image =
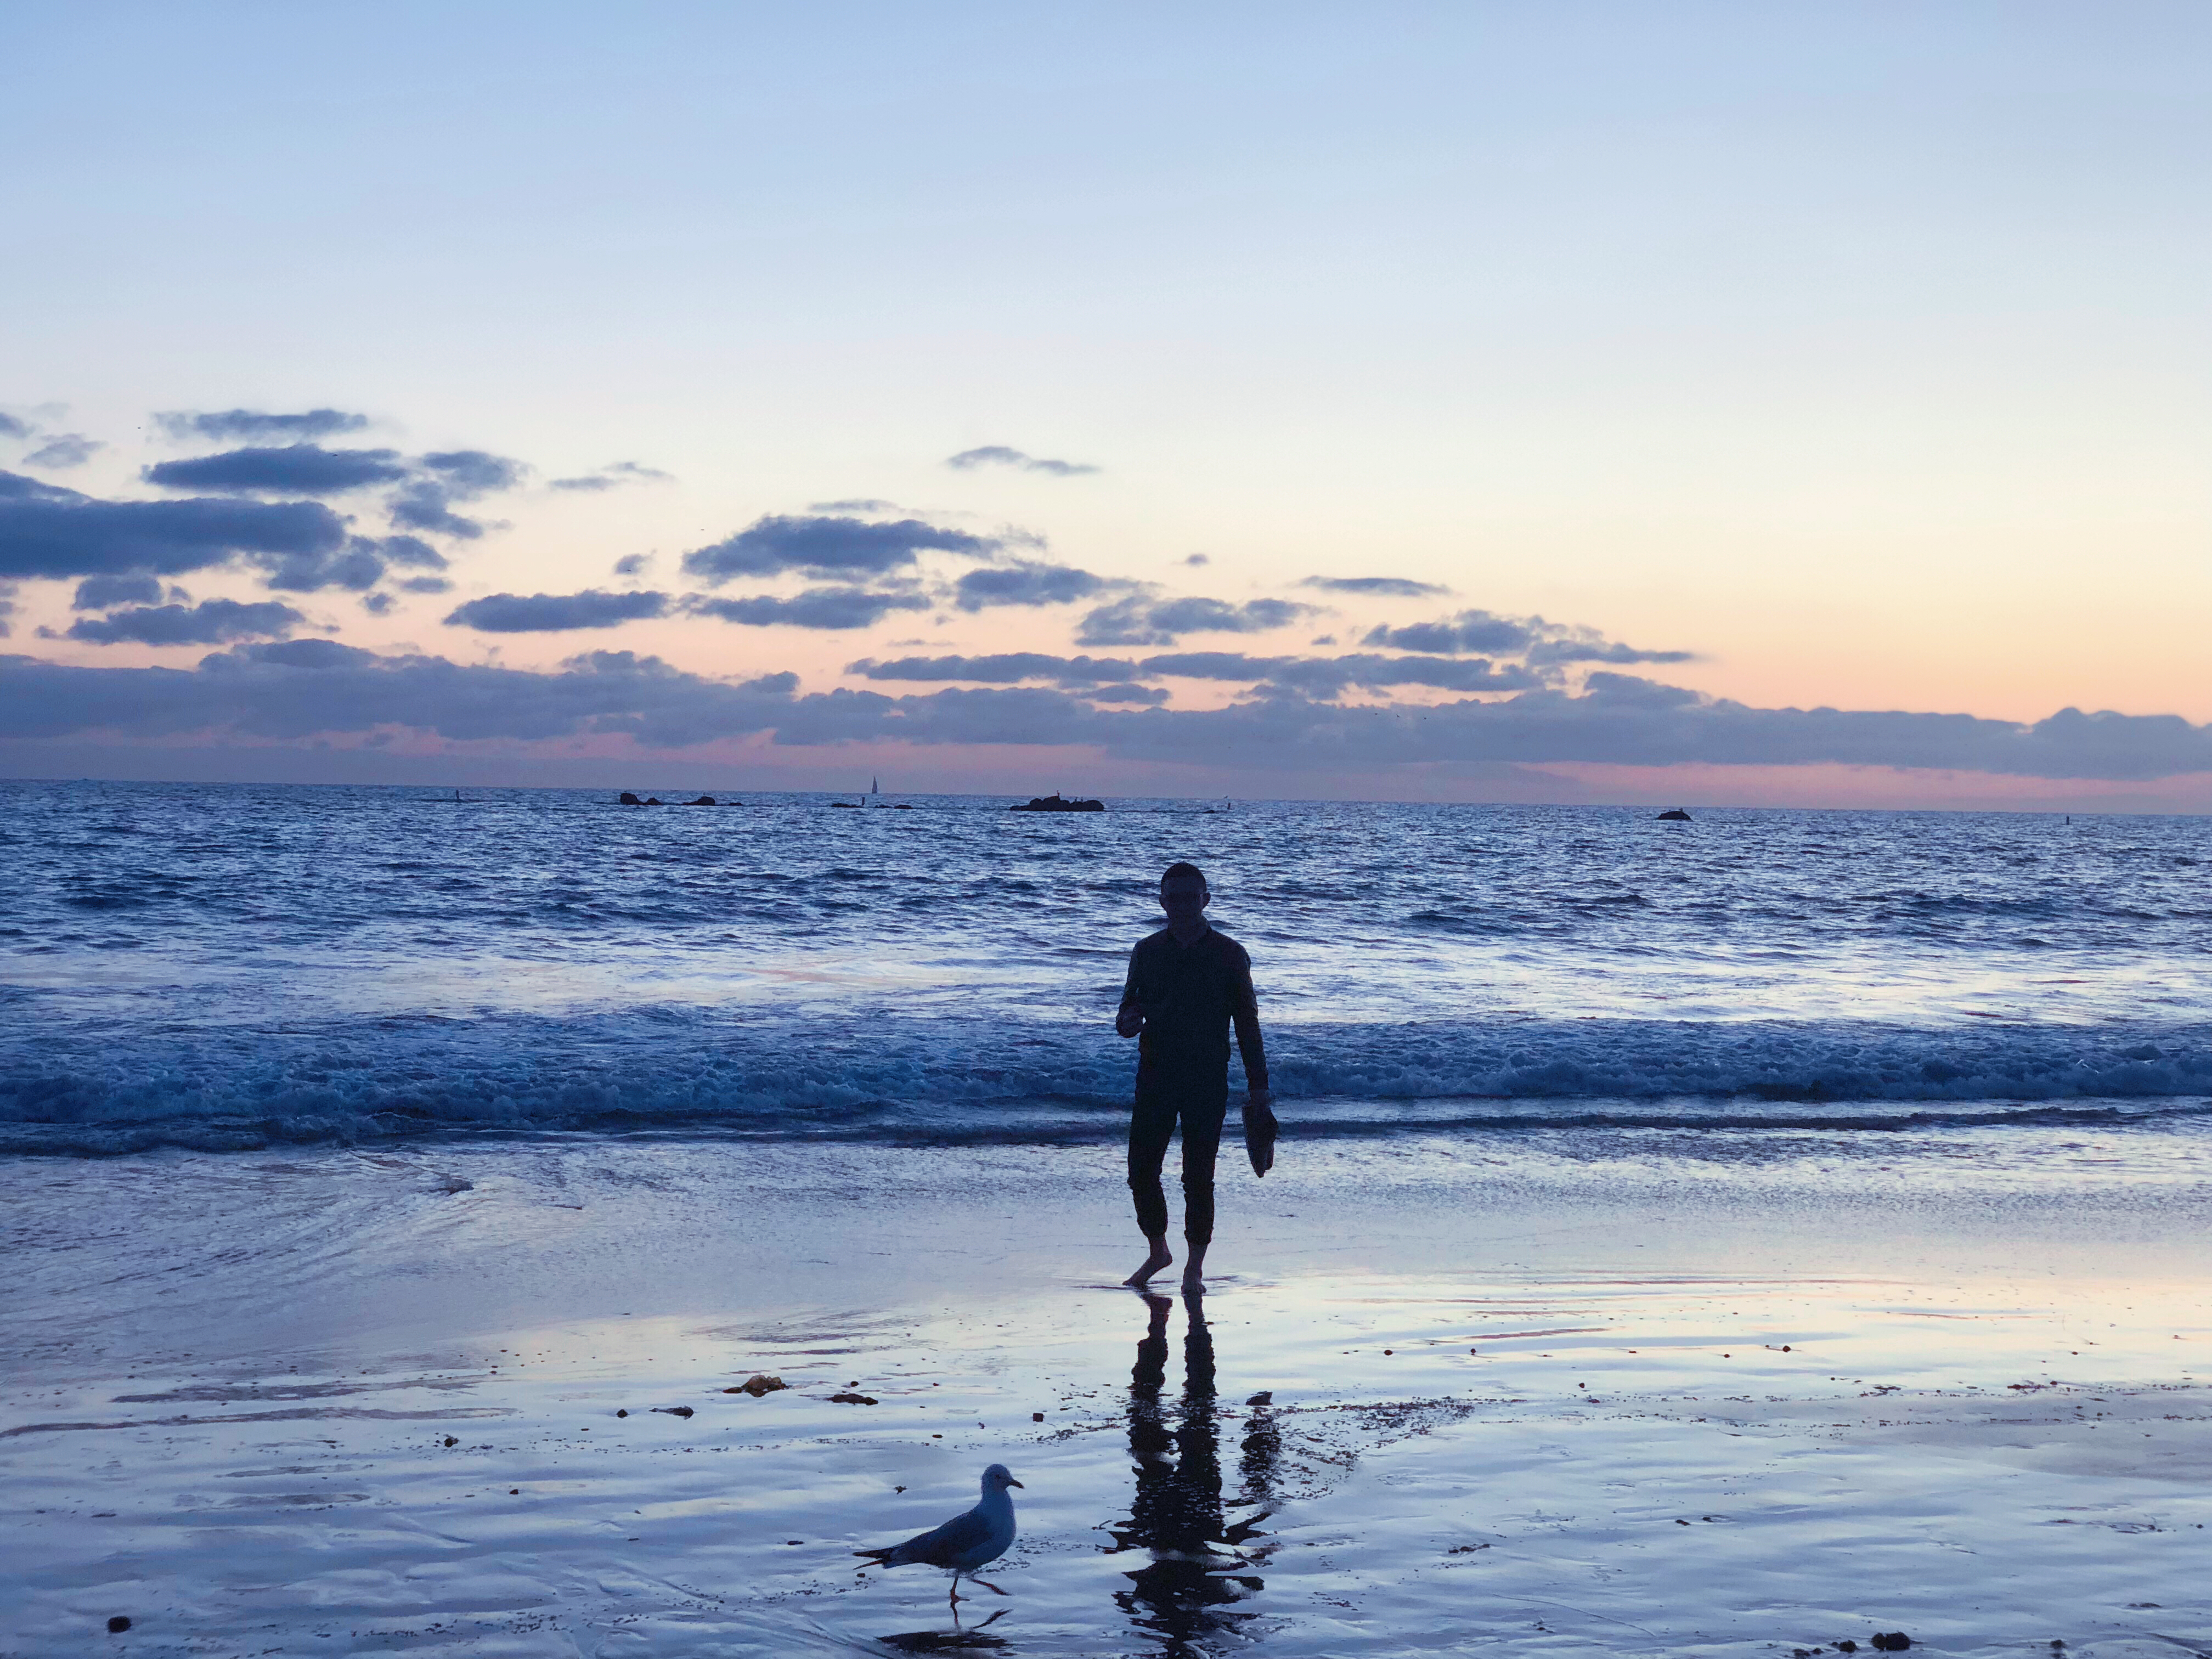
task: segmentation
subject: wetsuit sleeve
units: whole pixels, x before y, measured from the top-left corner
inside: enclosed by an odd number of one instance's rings
[[[1119,1008],[1125,1011],[1139,1001],[1138,963],[1141,945],[1132,949]]]
[[[1263,1091],[1269,1089],[1268,1073],[1258,1017],[1249,953],[1239,946],[1231,974],[1231,1017],[1249,1088]]]

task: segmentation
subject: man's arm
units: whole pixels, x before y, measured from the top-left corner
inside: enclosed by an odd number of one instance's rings
[[[1231,1018],[1245,1073],[1249,1097],[1255,1103],[1264,1103],[1271,1093],[1268,1073],[1256,1007],[1256,995],[1252,981],[1249,954],[1240,945],[1231,981]]]
[[[1137,950],[1133,948],[1123,990],[1115,1020],[1116,1035],[1126,1038],[1138,1036],[1145,1024],[1145,1015],[1139,1003]]]

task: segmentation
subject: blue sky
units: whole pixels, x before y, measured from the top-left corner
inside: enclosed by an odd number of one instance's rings
[[[0,706],[0,769],[185,775],[585,778],[645,757],[727,783],[827,783],[872,769],[921,787],[1012,787],[1033,775],[1197,792],[2212,805],[2202,640],[2208,615],[2207,15],[2196,6],[1562,4],[1345,8],[79,6],[15,19],[0,82],[9,258],[0,264],[0,466],[19,480]],[[193,500],[325,511],[343,527],[312,569],[236,547],[97,605],[81,583],[109,553],[26,551],[58,507]],[[235,453],[308,443],[392,476],[336,495],[240,485]],[[401,663],[507,675],[489,726],[453,716]],[[885,547],[904,524],[909,556],[873,568],[760,559],[780,535]],[[610,653],[697,688],[673,725],[594,672]],[[290,641],[331,642],[378,665],[326,709]],[[228,433],[157,414],[358,414],[343,428]],[[205,691],[223,674],[332,723],[299,732]],[[1401,644],[1485,617],[1520,628],[1521,651]],[[1061,664],[1012,680],[949,678],[953,667],[1023,654]],[[1924,742],[1932,717],[1972,717],[1985,743]],[[442,455],[507,464],[457,490]],[[2068,707],[2131,718],[2100,726],[2035,727]],[[1101,682],[1066,664],[1109,653],[1132,678]],[[1311,586],[1380,576],[1396,593]]]

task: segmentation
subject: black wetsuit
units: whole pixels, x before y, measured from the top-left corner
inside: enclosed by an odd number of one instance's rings
[[[1121,1006],[1139,1008],[1145,1016],[1128,1146],[1128,1177],[1140,1227],[1149,1238],[1164,1235],[1169,1217],[1160,1177],[1168,1143],[1181,1120],[1186,1239],[1194,1247],[1207,1244],[1212,1232],[1214,1164],[1227,1106],[1229,1030],[1233,1021],[1249,1088],[1266,1091],[1267,1077],[1248,953],[1232,939],[1212,928],[1186,947],[1166,928],[1146,938],[1133,949]]]

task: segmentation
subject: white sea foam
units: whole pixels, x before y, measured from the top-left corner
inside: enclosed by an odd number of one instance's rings
[[[957,1020],[762,1022],[688,1008],[574,1018],[492,1016],[472,1020],[397,1019],[265,1030],[137,1034],[129,1041],[13,1041],[0,1048],[0,1145],[18,1151],[121,1152],[167,1144],[210,1148],[483,1130],[684,1130],[786,1137],[1089,1139],[1117,1133],[1132,1080],[1133,1048],[1096,1028]],[[1272,1068],[1290,1132],[1355,1133],[1458,1124],[1472,1132],[1607,1121],[1692,1127],[2050,1123],[2055,1115],[2212,1110],[2212,1062],[2200,1027],[1900,1029],[1885,1024],[1577,1023],[1291,1025],[1277,1033]]]

